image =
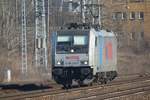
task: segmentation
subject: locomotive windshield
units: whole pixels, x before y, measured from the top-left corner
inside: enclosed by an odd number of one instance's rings
[[[88,36],[86,35],[58,35],[57,37],[57,41],[56,52],[61,54],[62,53],[88,53]]]
[[[67,46],[71,45],[71,36],[58,36],[57,41],[57,45],[63,46],[61,45]]]
[[[87,42],[87,36],[74,36],[73,43],[73,45],[87,45],[88,40]]]

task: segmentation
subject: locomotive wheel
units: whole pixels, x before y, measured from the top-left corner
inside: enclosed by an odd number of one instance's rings
[[[97,80],[97,84],[101,85],[102,83],[101,79],[99,77]]]
[[[92,81],[89,85],[89,86],[93,86],[93,82]]]
[[[65,84],[64,87],[64,89],[68,89],[68,84]]]
[[[100,85],[101,84],[107,84],[107,80],[108,79],[104,78],[100,80],[98,84]]]
[[[103,85],[103,80],[100,74],[98,72],[98,75],[96,79],[97,84],[101,85],[102,83]]]
[[[104,84],[107,84],[108,80],[107,78],[104,78],[104,82],[103,80]]]
[[[72,88],[71,84],[65,84],[64,87],[64,89],[71,89]]]
[[[83,84],[81,80],[79,80],[78,83],[78,87],[81,87]]]

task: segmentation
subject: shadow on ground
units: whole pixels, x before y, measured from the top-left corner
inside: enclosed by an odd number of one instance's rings
[[[54,88],[52,86],[44,85],[28,84],[24,85],[13,84],[9,85],[2,85],[4,84],[0,85],[0,89],[3,90],[12,90],[25,91],[23,92],[30,91],[38,90],[45,89],[49,89]]]

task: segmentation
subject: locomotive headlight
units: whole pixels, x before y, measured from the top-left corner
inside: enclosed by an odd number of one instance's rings
[[[80,63],[83,65],[87,65],[88,63],[88,61],[81,61]]]
[[[59,61],[56,63],[59,65],[62,63]]]
[[[70,52],[73,53],[74,53],[74,49],[71,49]]]
[[[57,61],[57,65],[63,65],[64,63],[62,60],[61,61]]]
[[[86,61],[84,61],[84,64],[87,65],[89,63]]]

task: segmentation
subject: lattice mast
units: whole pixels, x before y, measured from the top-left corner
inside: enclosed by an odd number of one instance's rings
[[[101,27],[102,22],[101,24],[101,13],[102,9],[101,4],[101,0],[80,0],[81,11],[81,15],[82,23],[86,23],[86,20],[84,20],[89,18],[90,17],[86,15],[91,15],[92,17],[92,24],[94,25],[99,24]]]
[[[27,0],[22,0],[21,3],[22,17],[22,29],[21,42],[22,58],[22,66],[21,70],[23,74],[27,74],[28,67],[27,66],[27,40],[26,27],[26,2],[25,1]]]
[[[81,19],[82,23],[85,23],[85,8],[86,10],[85,5],[86,1],[84,0],[80,0],[80,4],[81,8],[80,6],[81,10]]]
[[[35,18],[36,22],[35,22],[36,24],[35,29],[36,27],[35,42],[35,53],[36,67],[42,71],[42,70],[47,69],[47,44],[46,39],[47,41],[46,26],[46,21],[45,6],[45,0],[35,0],[35,4],[36,16]]]

